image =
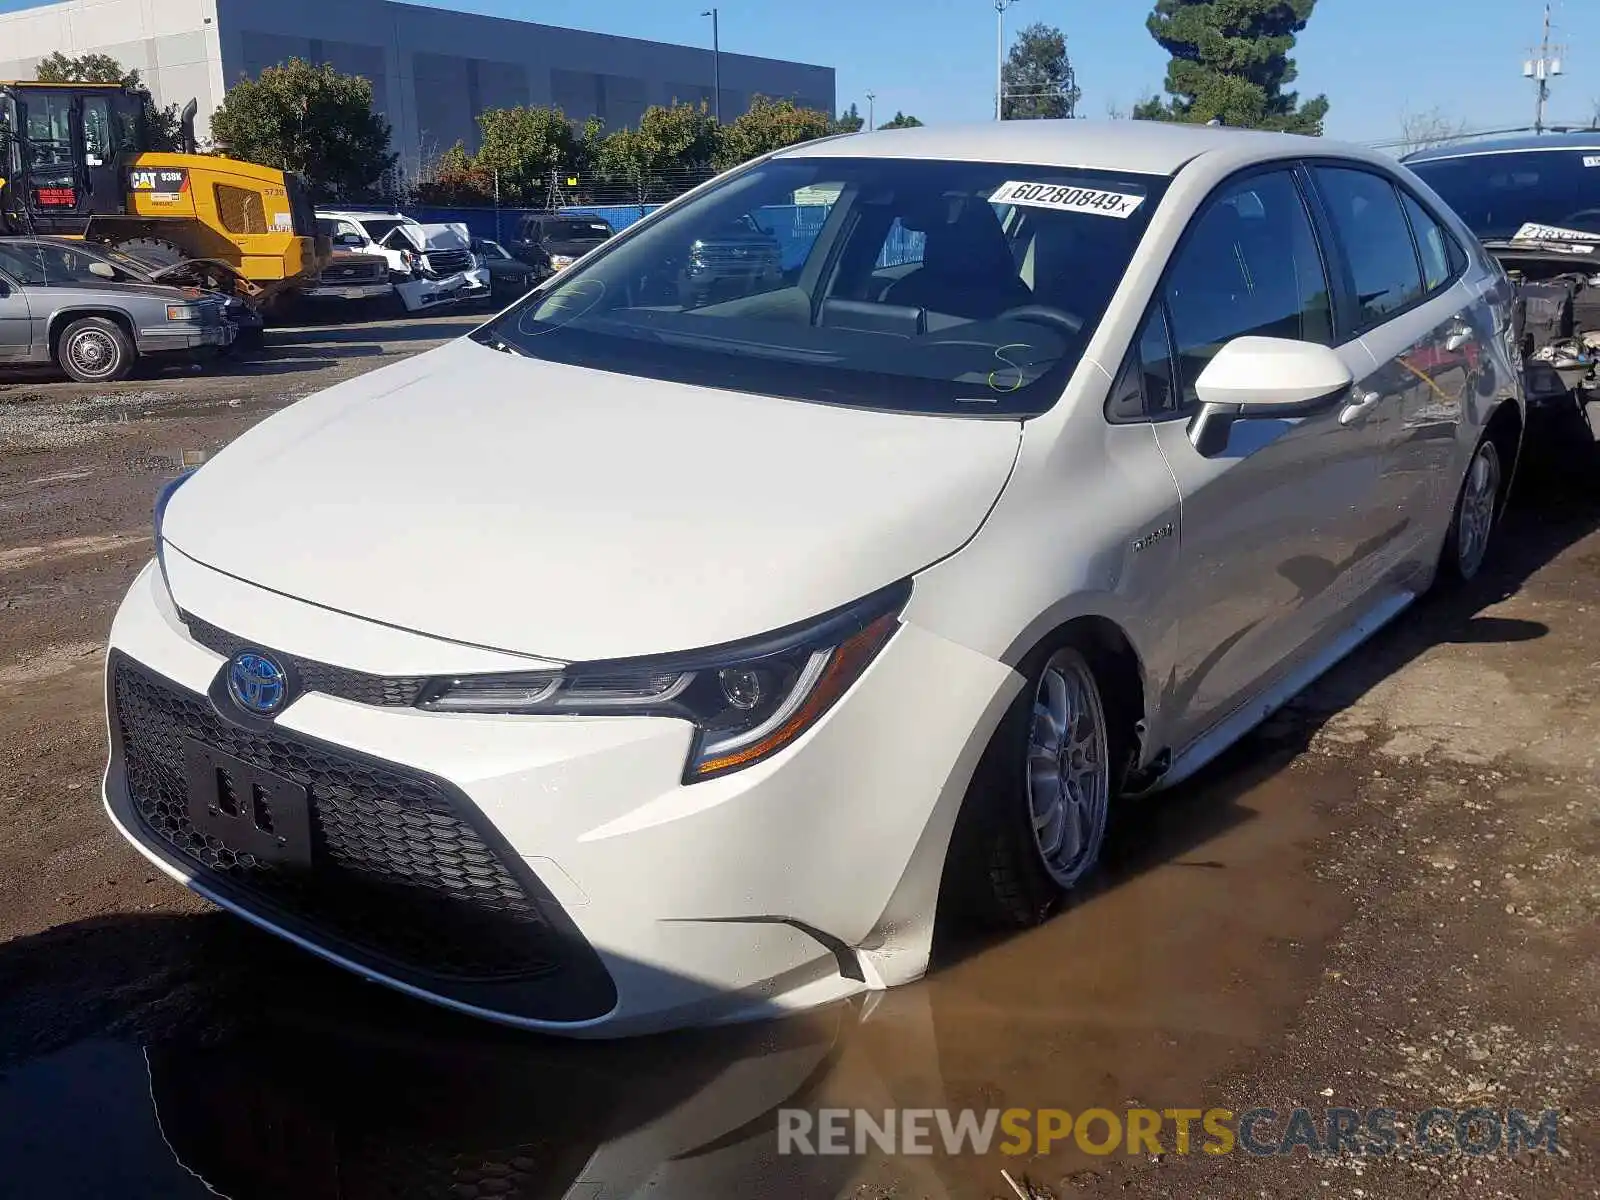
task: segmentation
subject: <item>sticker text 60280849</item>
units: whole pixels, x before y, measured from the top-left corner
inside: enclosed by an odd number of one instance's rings
[[[1011,204],[1127,219],[1140,207],[1144,196],[1075,186],[1043,184],[1025,181],[1007,181],[989,199],[992,204]]]

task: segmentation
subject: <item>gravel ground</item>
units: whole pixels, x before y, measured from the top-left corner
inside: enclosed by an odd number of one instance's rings
[[[176,371],[101,390],[32,377],[0,384],[0,1155],[0,1196],[164,1196],[236,1196],[713,1196],[1556,1197],[1600,1195],[1594,1133],[1600,1110],[1600,632],[1600,506],[1573,494],[1525,493],[1506,522],[1493,571],[1466,593],[1427,600],[1195,783],[1132,813],[1098,889],[1043,929],[993,945],[947,945],[927,982],[786,1024],[596,1046],[546,1042],[455,1019],[347,978],[214,911],[157,875],[113,834],[97,803],[104,739],[100,675],[104,635],[119,595],[149,553],[149,501],[184,451],[213,450],[296,397],[464,333],[473,317],[277,331],[261,357],[212,374]],[[1066,1140],[1046,1155],[803,1158],[776,1154],[779,1107],[1111,1108],[1397,1109],[1404,1125],[1429,1107],[1558,1110],[1560,1153],[1229,1156],[1177,1153],[1168,1130],[1161,1154],[1090,1156]]]

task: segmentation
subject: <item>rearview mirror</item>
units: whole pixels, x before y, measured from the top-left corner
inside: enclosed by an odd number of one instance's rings
[[[1354,385],[1354,377],[1337,352],[1327,347],[1297,340],[1248,336],[1226,343],[1202,372],[1194,385],[1202,407],[1189,428],[1192,440],[1202,454],[1217,454],[1227,445],[1229,429],[1236,420],[1287,419],[1311,415],[1334,406]]]

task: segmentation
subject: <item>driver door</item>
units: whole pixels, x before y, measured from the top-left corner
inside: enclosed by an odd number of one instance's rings
[[[1174,749],[1185,748],[1293,668],[1330,621],[1347,612],[1362,584],[1365,549],[1383,519],[1374,498],[1383,449],[1379,426],[1344,401],[1313,416],[1236,421],[1224,447],[1196,446],[1190,420],[1200,405],[1194,384],[1217,350],[1238,337],[1254,335],[1307,341],[1335,347],[1357,381],[1372,375],[1373,361],[1358,339],[1340,346],[1330,276],[1296,169],[1287,163],[1225,183],[1196,217],[1175,255],[1141,342],[1146,359],[1169,357],[1171,412],[1155,425],[1157,440],[1182,494],[1178,578],[1162,599],[1179,634],[1181,652],[1161,702],[1171,721],[1163,736]],[[1351,399],[1365,395],[1359,382]]]
[[[84,213],[115,214],[124,206],[120,158],[122,144],[109,97],[102,95],[81,96],[78,126],[81,132],[83,190],[85,194],[79,210]]]

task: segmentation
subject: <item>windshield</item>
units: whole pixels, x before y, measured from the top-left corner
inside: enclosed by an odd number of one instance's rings
[[[473,336],[479,340],[533,357],[632,375],[794,398],[894,410],[985,416],[1038,414],[1053,406],[1110,302],[1167,181],[1160,178],[999,164],[904,160],[799,158],[773,160],[745,170],[623,235]]]
[[[1439,194],[1482,240],[1510,240],[1531,223],[1563,231],[1600,234],[1600,148],[1494,153],[1410,164],[1412,170]]]
[[[476,240],[473,247],[474,251],[488,259],[503,260],[508,260],[513,257],[497,242],[490,240]]]
[[[359,223],[373,242],[381,243],[391,233],[396,229],[411,224],[411,222],[395,219],[362,219]]]
[[[544,240],[559,242],[586,241],[604,241],[614,233],[608,223],[592,218],[541,218],[538,224]]]

